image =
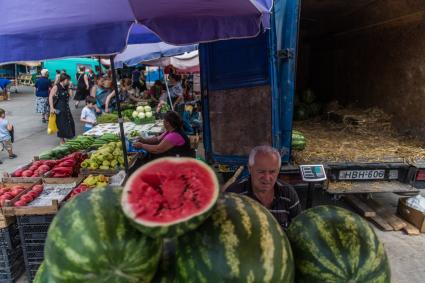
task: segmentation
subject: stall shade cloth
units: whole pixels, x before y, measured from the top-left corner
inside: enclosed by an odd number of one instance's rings
[[[124,64],[128,66],[134,66],[140,63],[147,61],[158,59],[162,57],[168,57],[177,55],[192,51],[197,50],[198,46],[197,44],[190,45],[184,46],[175,46],[160,42],[161,43],[139,44],[129,44],[124,52],[118,54],[115,58],[115,66],[118,68],[122,68]]]
[[[0,0],[0,9],[2,13],[0,20],[0,63],[50,59],[71,56],[103,55],[120,53],[124,50],[129,39],[130,29],[136,22],[142,25],[135,28],[134,35],[130,37],[131,43],[141,43],[161,41],[176,45],[184,45],[233,38],[253,37],[270,26],[270,13],[273,0],[154,0],[75,0],[71,1],[59,0],[45,0],[41,1],[27,0]]]
[[[166,67],[170,65],[176,68],[178,72],[185,73],[194,73],[199,72],[199,55],[197,50],[182,55],[170,57],[166,57],[150,61],[142,62],[146,65],[162,67]]]

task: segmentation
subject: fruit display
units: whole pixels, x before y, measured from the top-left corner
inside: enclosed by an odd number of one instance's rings
[[[35,199],[42,194],[44,187],[43,189],[43,185],[34,185],[29,192],[27,192],[21,196],[20,196],[19,200],[14,203],[14,206],[17,207],[25,206],[31,202]],[[1,202],[1,198],[0,196],[0,200]]]
[[[80,152],[75,152],[57,161],[57,162],[49,173],[48,177],[53,178],[58,178],[77,177],[79,173],[81,163],[87,158],[87,155]]]
[[[6,187],[0,188],[0,206],[3,207],[6,201],[9,201],[13,199],[24,191],[25,191],[25,188],[23,186],[19,185],[16,185],[9,188]]]
[[[169,104],[167,103],[163,104],[162,105],[160,111],[160,113],[166,113],[171,110]]]
[[[294,264],[291,249],[289,242],[280,226],[273,216],[259,203],[245,196],[228,193],[220,198],[214,211],[210,218],[196,230],[187,233],[177,239],[176,256],[176,282],[248,282],[294,282]],[[329,281],[306,281],[304,282],[330,282]]]
[[[135,111],[133,111],[132,115],[133,121],[137,124],[155,123],[155,118],[153,114],[152,109],[151,107],[147,105],[148,106],[138,106]]]
[[[13,177],[40,177],[42,176],[49,171],[56,165],[57,161],[53,160],[38,160],[40,161],[35,161],[28,166],[16,170],[10,175]]]
[[[292,135],[292,149],[295,150],[304,150],[306,146],[306,141],[304,136],[301,132],[293,130]]]
[[[66,145],[70,146],[74,151],[83,150],[89,149],[95,140],[95,138],[93,137],[80,135],[75,138],[70,140],[67,140],[65,144]]]
[[[219,194],[219,183],[213,170],[207,165],[195,159],[187,158],[161,158],[146,164],[133,173],[125,185],[122,200],[123,211],[136,226],[140,230],[150,236],[173,237],[181,235],[190,230],[196,229],[211,213]]]
[[[81,193],[85,192],[94,188],[101,188],[105,187],[109,185],[109,177],[107,177],[103,175],[99,175],[93,176],[95,175],[89,175],[89,176],[85,178],[83,182],[75,188],[74,188],[68,198],[72,198],[76,196]]]
[[[294,99],[295,102],[294,117],[295,120],[304,120],[318,116],[322,111],[322,105],[316,101],[316,96],[314,92],[310,89],[308,89],[299,94],[297,94]]]
[[[94,190],[81,194],[63,206],[51,223],[45,245],[45,262],[51,282],[71,283],[104,282],[151,282],[157,268],[162,252],[162,243],[160,239],[155,239],[145,236],[135,229],[121,211],[119,201],[123,190],[116,188],[104,188]]]
[[[115,170],[121,168],[124,164],[124,158],[122,150],[122,144],[119,140],[118,142],[110,142],[100,147],[100,148],[90,155],[90,158],[85,160],[81,165],[82,168],[86,168],[90,170],[95,170],[99,169],[104,170],[111,170],[109,169]]]
[[[73,152],[74,151],[72,147],[70,145],[66,145],[64,144],[50,150],[43,152],[39,155],[39,159],[42,160],[52,160],[59,159]]]
[[[378,282],[387,283],[391,282],[389,263],[383,245],[365,219],[345,209],[334,206],[317,206],[302,213],[292,221],[287,234],[290,241],[294,256],[297,282]]]
[[[92,145],[93,148],[98,148],[102,146],[112,142],[116,142],[119,141],[119,137],[117,135],[109,133],[106,133],[96,139]]]
[[[98,124],[113,123],[118,123],[118,114],[114,113],[104,113],[98,117],[97,118],[97,122]],[[125,122],[126,120],[126,122],[130,121],[130,118],[124,115],[123,116]]]

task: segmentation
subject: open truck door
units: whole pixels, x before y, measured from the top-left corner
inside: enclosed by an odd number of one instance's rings
[[[271,18],[271,29],[253,38],[234,40],[229,40],[205,44],[199,46],[201,74],[201,86],[203,106],[204,136],[205,155],[209,163],[236,166],[246,164],[249,152],[253,147],[264,144],[272,145],[282,151],[282,162],[289,162],[290,151],[296,66],[296,56],[300,2],[296,1],[277,0],[274,5],[274,11]]]

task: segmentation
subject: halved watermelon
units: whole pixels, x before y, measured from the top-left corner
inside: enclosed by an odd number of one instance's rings
[[[127,182],[124,189],[122,199],[122,207],[125,215],[134,222],[139,230],[152,237],[175,237],[197,228],[210,214],[217,200],[219,193],[219,184],[214,171],[207,165],[195,159],[189,158],[161,158],[143,166],[134,173]]]

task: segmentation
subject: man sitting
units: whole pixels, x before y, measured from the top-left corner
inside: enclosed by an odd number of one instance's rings
[[[249,158],[249,168],[250,176],[232,185],[228,188],[227,192],[231,192],[245,195],[259,202],[272,213],[283,229],[287,229],[292,219],[300,213],[301,209],[299,199],[295,190],[292,186],[283,184],[277,180],[280,171],[281,163],[281,157],[279,152],[275,149],[269,146],[258,146],[251,150]]]

